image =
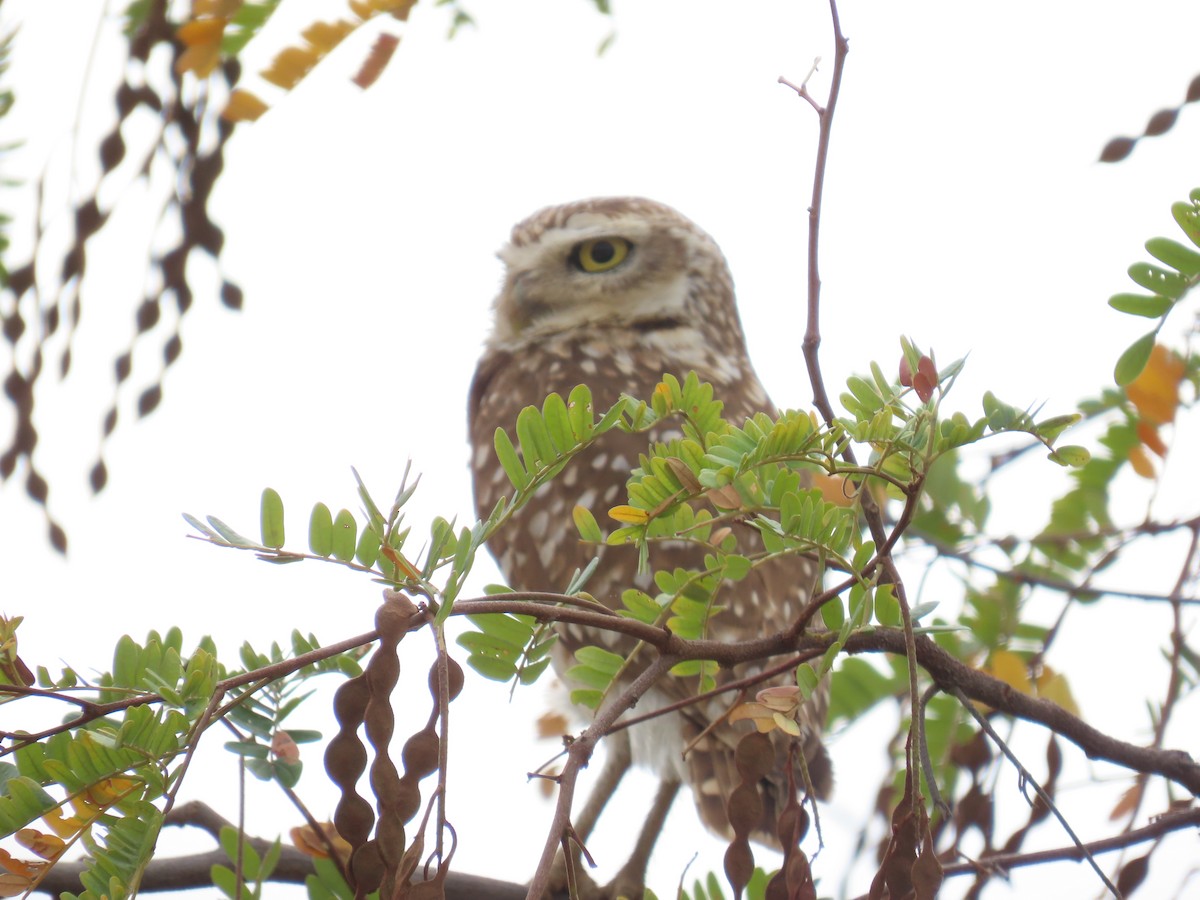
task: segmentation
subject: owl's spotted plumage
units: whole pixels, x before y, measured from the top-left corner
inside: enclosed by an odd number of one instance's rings
[[[728,268],[715,242],[692,222],[665,205],[639,198],[608,198],[582,201],[542,210],[514,227],[509,244],[499,252],[507,273],[495,307],[495,323],[476,372],[470,396],[469,423],[477,510],[485,517],[510,487],[492,449],[497,426],[511,430],[522,407],[539,404],[553,390],[565,397],[577,383],[590,386],[597,410],[607,409],[623,392],[648,399],[665,372],[681,378],[691,370],[711,383],[728,419],[737,423],[756,412],[774,410],[748,358]],[[585,505],[603,523],[610,508],[625,501],[625,481],[650,441],[668,439],[672,434],[633,435],[613,430],[546,487],[489,544],[508,583],[518,590],[559,590],[599,551],[580,542],[570,519],[574,505]],[[683,758],[683,745],[721,715],[735,698],[728,695],[631,729],[633,759],[653,766],[662,778],[691,785],[703,821],[716,832],[728,835],[725,800],[738,780],[731,753],[743,729],[721,723]],[[709,637],[731,641],[775,633],[789,623],[812,589],[811,564],[792,556],[722,588],[717,601],[726,609],[711,620]],[[636,549],[606,546],[586,590],[607,605],[619,608],[621,591],[634,585],[655,593],[649,575],[638,576]],[[570,666],[577,647],[594,643],[628,653],[624,637],[570,625],[561,628],[554,665],[561,674]],[[825,703],[821,693],[809,713],[804,751],[821,794],[829,792],[830,768],[818,734]],[[685,544],[654,545],[650,560],[653,569],[702,566],[701,551]],[[765,786],[768,800],[759,837],[772,843],[774,818],[785,784],[786,745],[779,740],[780,771]],[[681,698],[695,686],[673,679],[638,706],[638,714]],[[757,535],[747,526],[736,533],[744,553],[757,547]],[[726,681],[753,671],[744,667],[719,677]]]

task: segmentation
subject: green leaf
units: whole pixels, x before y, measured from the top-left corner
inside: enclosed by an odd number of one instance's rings
[[[555,461],[557,455],[545,423],[536,407],[529,406],[522,409],[517,418],[516,431],[526,465],[532,469],[538,465],[547,466]]]
[[[1131,279],[1140,286],[1156,294],[1173,299],[1178,299],[1189,287],[1188,281],[1177,273],[1143,262],[1139,262],[1130,266],[1127,271]]]
[[[213,516],[206,517],[209,524],[215,529],[222,539],[235,546],[241,547],[252,548],[261,546],[235,531],[219,519]]]
[[[605,673],[611,676],[616,674],[625,663],[625,658],[613,652],[595,646],[585,646],[578,649],[575,653],[576,659],[582,664],[588,667]]]
[[[223,865],[215,864],[210,867],[210,877],[213,883],[224,895],[232,900],[243,900],[242,892],[239,892],[237,880],[234,871]]]
[[[1182,274],[1191,278],[1200,275],[1200,254],[1175,241],[1159,237],[1148,240],[1145,245],[1146,249],[1156,258]]]
[[[1076,445],[1067,445],[1053,449],[1047,458],[1073,468],[1077,468],[1083,466],[1089,462],[1091,454],[1085,447]]]
[[[594,415],[592,395],[589,388],[582,384],[576,386],[569,395],[567,407],[573,436],[577,442],[583,442],[590,438],[592,433]]]
[[[369,568],[373,567],[379,556],[380,540],[379,534],[370,527],[365,527],[360,536],[355,551],[355,557],[360,564]]]
[[[332,536],[332,553],[335,558],[344,561],[351,561],[356,556],[357,524],[353,515],[347,509],[341,509],[334,520]]]
[[[1150,296],[1126,293],[1120,293],[1109,298],[1108,305],[1120,312],[1152,319],[1161,317],[1172,308],[1173,301],[1164,296]]]
[[[570,691],[570,698],[572,703],[585,706],[592,709],[596,709],[603,698],[603,692],[598,690],[580,689]]]
[[[519,680],[522,685],[529,685],[535,682],[552,661],[550,656],[540,661],[526,666],[519,670],[518,675]]]
[[[280,759],[276,759],[271,762],[273,776],[277,782],[287,788],[294,788],[300,779],[304,764],[300,761],[288,761]]]
[[[481,675],[487,679],[502,682],[507,682],[515,676],[517,671],[515,665],[511,662],[484,655],[472,654],[467,658],[467,663]]]
[[[877,621],[886,626],[899,627],[902,623],[902,618],[898,601],[891,584],[884,584],[877,587],[875,594],[875,613]]]
[[[645,592],[635,589],[627,589],[621,594],[622,603],[625,608],[624,612],[631,617],[648,624],[654,623],[657,619],[661,610],[658,604]]]
[[[226,749],[240,756],[259,759],[266,759],[269,754],[269,746],[257,742],[247,741],[230,741],[223,744]]]
[[[582,540],[586,542],[599,543],[604,543],[604,536],[593,514],[584,506],[576,505],[572,513],[575,526]]]
[[[519,649],[529,641],[533,634],[533,627],[529,619],[524,617],[520,618],[504,613],[486,613],[467,616],[468,621],[475,625],[483,633],[501,640]]]
[[[739,581],[745,578],[750,572],[752,567],[751,562],[748,558],[740,555],[730,554],[725,557],[724,562],[724,577],[732,581]]]
[[[529,478],[514,446],[506,431],[498,427],[494,436],[494,446],[498,460],[510,481],[516,489],[523,490],[529,483]]]
[[[183,513],[182,515],[186,522],[210,540],[220,543],[225,543],[218,533],[203,523],[195,517],[187,513]]]
[[[324,503],[318,502],[313,508],[310,518],[309,533],[309,545],[313,553],[322,557],[328,557],[332,553],[333,545],[333,524],[332,515],[329,509]]]
[[[262,493],[261,502],[261,524],[262,542],[264,546],[277,549],[283,546],[285,539],[283,502],[278,492],[271,488],[265,488]]]
[[[824,623],[827,629],[835,632],[839,630],[843,624],[845,617],[845,611],[840,597],[834,597],[820,607],[820,612]]]
[[[1173,216],[1180,227],[1194,244],[1200,247],[1200,211],[1195,203],[1176,202],[1171,208]]]
[[[1144,369],[1150,357],[1154,344],[1156,332],[1150,332],[1140,338],[1127,348],[1120,356],[1114,370],[1114,378],[1117,384],[1123,387],[1131,383]]]
[[[820,680],[812,665],[806,662],[799,665],[795,671],[796,682],[803,696],[806,700],[811,697]]]
[[[572,430],[572,425],[566,404],[558,393],[552,393],[545,398],[542,409],[542,415],[551,440],[558,455],[563,455],[569,452],[575,445],[575,439]]]

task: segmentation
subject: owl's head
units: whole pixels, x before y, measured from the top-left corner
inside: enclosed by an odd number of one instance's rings
[[[733,299],[732,282],[724,259],[714,241],[691,221],[665,205],[643,198],[598,198],[541,210],[515,226],[509,243],[498,253],[506,268],[505,282],[497,301],[493,345],[515,345],[589,328],[666,329],[684,327],[721,330],[740,343],[742,336]]]

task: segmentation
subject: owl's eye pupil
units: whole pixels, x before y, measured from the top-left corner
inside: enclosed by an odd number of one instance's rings
[[[606,240],[598,240],[590,247],[590,254],[594,262],[602,265],[611,261],[616,254],[616,250],[612,243]]]

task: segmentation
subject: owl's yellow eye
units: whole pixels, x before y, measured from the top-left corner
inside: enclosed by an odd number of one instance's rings
[[[632,246],[627,240],[618,237],[595,238],[582,242],[574,247],[570,258],[575,267],[585,272],[596,273],[608,271],[617,267],[627,258]]]

